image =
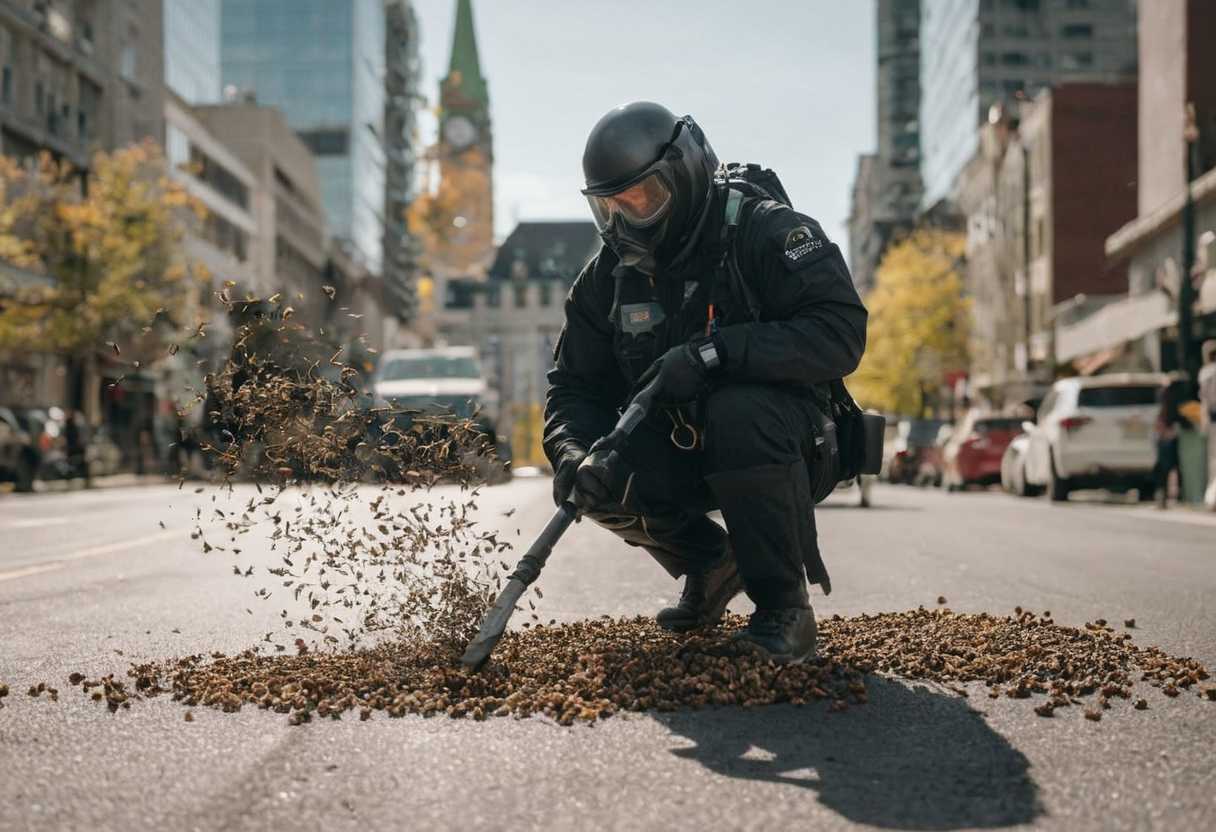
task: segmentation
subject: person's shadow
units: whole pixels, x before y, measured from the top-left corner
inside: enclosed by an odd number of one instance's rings
[[[825,702],[799,707],[784,705],[751,709],[731,708],[652,714],[653,718],[696,744],[692,748],[674,748],[671,753],[695,761],[723,777],[788,784],[790,788],[814,790],[821,804],[855,822],[896,829],[994,828],[1031,822],[1043,811],[1027,759],[970,708],[966,699],[868,676],[869,705],[853,705],[845,713],[829,713]]]

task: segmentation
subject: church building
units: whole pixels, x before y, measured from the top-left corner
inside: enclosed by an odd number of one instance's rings
[[[449,70],[440,87],[439,180],[438,194],[444,221],[451,224],[440,236],[438,258],[449,275],[483,278],[493,259],[494,247],[493,186],[492,182],[493,146],[487,81],[482,74],[474,26],[471,0],[458,0]]]

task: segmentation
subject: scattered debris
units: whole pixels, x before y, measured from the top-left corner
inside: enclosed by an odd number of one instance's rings
[[[1127,635],[1048,624],[1030,612],[1005,617],[921,609],[905,612],[820,620],[820,656],[804,665],[778,667],[730,638],[746,621],[731,614],[719,628],[677,636],[661,630],[649,618],[615,619],[606,617],[556,625],[530,625],[507,633],[487,667],[476,674],[458,666],[459,642],[392,641],[352,651],[299,650],[294,654],[267,655],[252,649],[231,657],[218,653],[134,666],[128,672],[138,696],[167,694],[189,707],[206,706],[233,713],[248,705],[285,714],[296,725],[357,710],[361,721],[380,711],[393,718],[413,714],[482,720],[489,717],[546,715],[560,724],[591,723],[624,711],[693,709],[711,705],[752,707],[777,703],[804,704],[825,699],[829,713],[868,703],[866,677],[873,674],[937,684],[963,694],[962,682],[983,682],[993,697],[1039,698],[1033,712],[1046,718],[1093,697],[1083,717],[1097,722],[1115,699],[1129,699],[1133,684],[1140,679],[1163,689],[1189,687],[1209,675],[1196,660],[1171,657],[1154,648],[1135,647]],[[1133,707],[1144,711],[1148,702],[1139,697]],[[111,688],[125,690],[110,678]]]
[[[1124,626],[1129,629],[1136,628],[1136,620],[1133,618],[1129,618],[1124,621]]]
[[[943,605],[947,603],[947,600],[945,596],[941,596],[939,595],[937,599],[937,603],[940,605]]]

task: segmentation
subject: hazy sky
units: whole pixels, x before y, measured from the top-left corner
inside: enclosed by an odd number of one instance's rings
[[[489,81],[495,148],[496,232],[501,239],[519,219],[591,218],[581,187],[581,154],[588,131],[603,113],[620,104],[641,98],[660,102],[679,115],[690,113],[700,122],[721,160],[761,162],[779,172],[797,208],[819,220],[831,238],[847,251],[846,218],[857,153],[873,150],[875,139],[873,0],[630,0],[472,0],[483,71]],[[448,61],[456,0],[413,0],[421,24],[426,94],[433,105]]]

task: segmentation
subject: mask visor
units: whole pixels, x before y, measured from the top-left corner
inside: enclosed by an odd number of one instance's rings
[[[606,230],[614,214],[619,214],[626,223],[635,228],[644,228],[655,224],[664,217],[672,201],[672,193],[660,175],[655,172],[617,193],[609,195],[587,195],[593,215],[600,229]]]

